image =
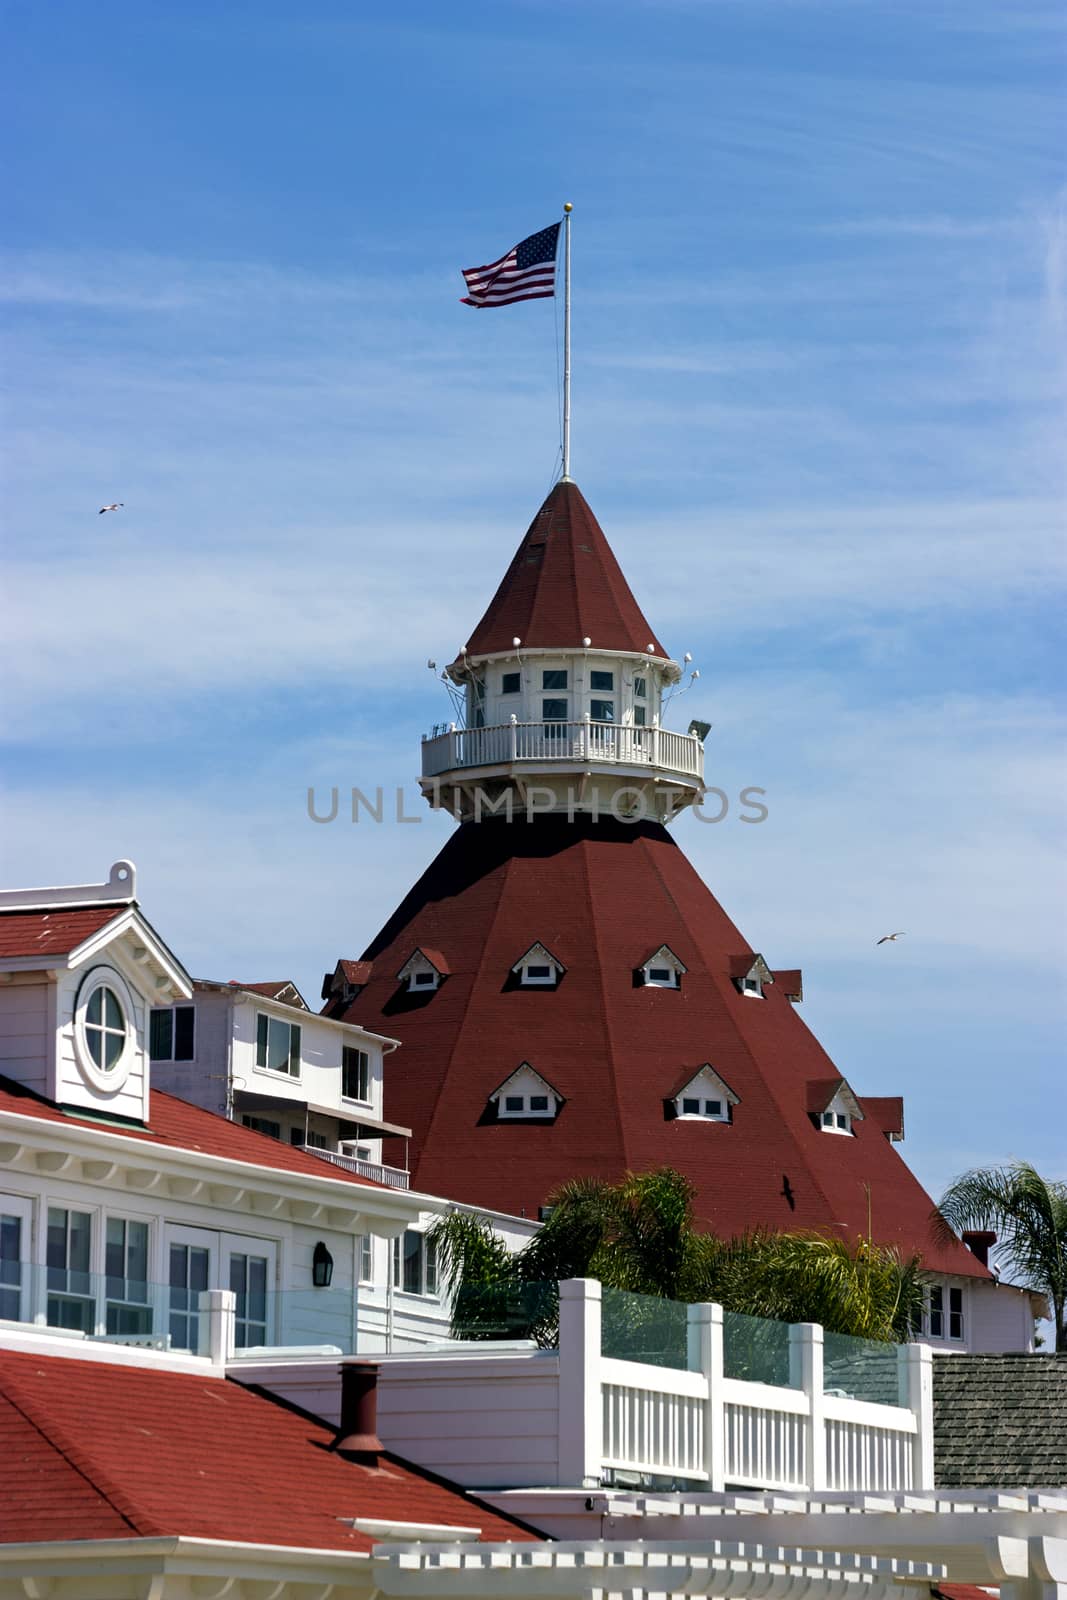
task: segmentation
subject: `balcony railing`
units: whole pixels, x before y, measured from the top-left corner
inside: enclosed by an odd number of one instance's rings
[[[455,728],[423,739],[422,775],[428,779],[452,770],[529,763],[571,763],[576,761],[613,766],[656,768],[703,782],[703,744],[698,737],[661,728],[597,722],[587,719],[562,722],[516,722],[480,728]]]
[[[321,1148],[308,1145],[304,1149],[310,1154],[341,1168],[390,1187],[398,1189],[408,1189],[410,1182],[410,1174],[404,1170]]]
[[[557,1348],[523,1347],[511,1336],[522,1329],[555,1338],[540,1284],[519,1285],[513,1308],[496,1299],[490,1308],[504,1338],[494,1349],[490,1324],[468,1316],[469,1330],[487,1343],[380,1358],[378,1432],[391,1449],[410,1442],[410,1417],[419,1415],[420,1464],[470,1486],[588,1488],[612,1483],[653,1488],[876,1491],[928,1490],[933,1484],[931,1352],[924,1345],[897,1346],[832,1334],[813,1324],[791,1325],[727,1313],[714,1304],[685,1305],[607,1290],[579,1279],[560,1285]],[[465,1411],[458,1413],[449,1397],[461,1380]]]

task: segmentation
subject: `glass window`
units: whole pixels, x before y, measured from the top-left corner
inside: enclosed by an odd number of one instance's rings
[[[646,981],[654,985],[676,987],[676,974],[673,969],[662,967],[649,967],[646,973]]]
[[[614,722],[614,706],[613,701],[595,698],[590,701],[590,710],[591,720],[601,722]]]
[[[91,1058],[97,1067],[106,1072],[112,1071],[118,1063],[126,1042],[126,1018],[115,990],[101,983],[91,994],[86,1008],[84,1025],[86,1042]]]
[[[21,1315],[22,1252],[22,1218],[18,1215],[0,1212],[0,1317],[9,1320],[19,1320]]]
[[[743,978],[743,986],[746,991],[751,992],[760,992],[760,980],[749,977]]]
[[[944,1305],[943,1290],[941,1286],[935,1285],[930,1288],[929,1295],[929,1330],[931,1337],[937,1338],[944,1337]]]
[[[963,1298],[963,1292],[961,1288],[955,1287],[949,1287],[949,1339],[961,1340],[964,1338]]]
[[[642,706],[635,706],[633,712],[633,722],[635,726],[642,727],[646,726],[646,709]]]
[[[169,1332],[172,1347],[196,1353],[198,1348],[199,1324],[199,1294],[209,1287],[209,1252],[207,1248],[185,1244],[171,1243],[169,1255]]]
[[[704,1112],[706,1116],[713,1117],[722,1117],[722,1102],[719,1100],[706,1100],[704,1103]]]
[[[646,680],[644,677],[635,677],[633,681],[633,692],[635,697],[640,698],[645,698],[647,693]]]
[[[344,1098],[353,1099],[365,1102],[370,1099],[369,1078],[369,1056],[367,1052],[353,1047],[345,1046],[342,1053],[342,1094]]]
[[[683,1098],[682,1107],[683,1115],[689,1115],[696,1116],[700,1114],[700,1103],[699,1099],[693,1098]]]
[[[359,1283],[369,1283],[373,1281],[373,1253],[372,1236],[366,1234],[359,1237],[357,1245],[358,1279]]]
[[[516,671],[502,674],[501,683],[501,694],[517,694],[521,692],[521,673]]]
[[[49,1325],[91,1333],[95,1324],[95,1308],[90,1276],[91,1214],[51,1206],[48,1210],[46,1255],[47,1277],[47,1321]]]
[[[436,1251],[423,1234],[409,1230],[393,1242],[393,1284],[405,1292],[418,1295],[436,1295],[438,1291],[438,1272]]]
[[[849,1125],[848,1116],[843,1113],[836,1113],[836,1125],[838,1129],[847,1130]]]
[[[505,1096],[505,1110],[509,1112],[522,1112],[525,1108],[525,1097],[513,1095]]]
[[[547,1095],[531,1095],[529,1099],[530,1112],[548,1113],[549,1108],[549,1099]]]
[[[267,1343],[267,1314],[268,1262],[266,1258],[243,1253],[232,1253],[229,1262],[229,1286],[236,1296],[235,1344],[238,1350]]]
[[[260,1012],[257,1017],[257,1051],[256,1062],[258,1067],[296,1077],[300,1076],[300,1026]]]
[[[568,720],[568,701],[564,698],[547,698],[542,700],[542,719],[547,722],[556,721],[560,722]]]
[[[546,691],[551,690],[566,690],[568,686],[568,672],[564,669],[547,669],[542,672],[542,689]]]
[[[531,963],[522,968],[523,981],[531,983],[548,983],[554,980],[554,970],[552,966],[545,964],[537,964]]]
[[[436,987],[437,979],[437,972],[424,970],[411,973],[411,988],[427,988]]]
[[[242,1121],[243,1125],[269,1137],[280,1140],[281,1134],[280,1123],[274,1120],[250,1114],[242,1114]]]
[[[152,1335],[152,1310],[149,1302],[148,1283],[148,1223],[113,1217],[107,1217],[105,1231],[105,1310],[106,1332],[111,1335]]]
[[[194,1060],[195,1006],[154,1007],[150,1016],[150,1057],[151,1061],[189,1061]]]
[[[592,691],[606,691],[610,692],[614,690],[614,675],[612,671],[592,670],[590,676],[590,687]]]

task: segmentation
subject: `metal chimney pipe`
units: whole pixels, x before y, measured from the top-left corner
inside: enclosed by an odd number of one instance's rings
[[[377,1432],[377,1385],[379,1366],[376,1362],[354,1360],[341,1363],[341,1403],[340,1424],[333,1448],[347,1458],[372,1467],[378,1466],[383,1446]]]

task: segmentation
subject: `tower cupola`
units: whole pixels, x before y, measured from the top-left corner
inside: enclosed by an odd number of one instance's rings
[[[589,506],[574,482],[562,480],[554,486],[526,533],[485,614],[446,674],[462,695],[462,718],[424,740],[421,788],[428,799],[464,821],[549,813],[587,814],[666,821],[703,793],[703,744],[699,735],[668,730],[663,723],[667,700],[682,675],[647,623]]]

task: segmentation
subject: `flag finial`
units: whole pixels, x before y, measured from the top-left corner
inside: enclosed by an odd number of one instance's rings
[[[573,209],[573,204],[569,203],[565,203],[563,208],[565,213],[570,213]]]

